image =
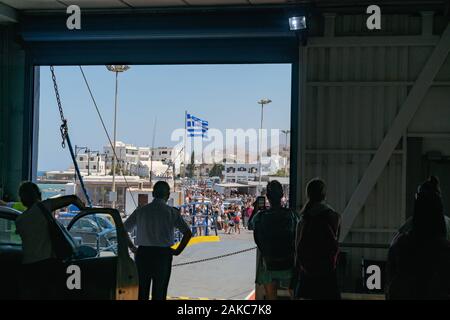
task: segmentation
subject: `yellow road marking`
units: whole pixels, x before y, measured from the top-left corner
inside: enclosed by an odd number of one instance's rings
[[[189,242],[188,245],[189,246],[200,243],[213,242],[218,242],[220,241],[220,237],[218,236],[198,236],[196,237],[192,237]],[[177,243],[171,247],[174,248],[172,249],[176,249],[178,247],[179,243]]]

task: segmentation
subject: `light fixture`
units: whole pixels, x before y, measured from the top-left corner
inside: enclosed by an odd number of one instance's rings
[[[294,17],[290,17],[289,20],[289,26],[291,31],[296,31],[303,30],[307,28],[306,21],[306,17],[304,16],[296,16]]]
[[[265,98],[262,99],[257,102],[257,103],[262,105],[271,103],[272,101],[272,100]]]
[[[130,67],[127,65],[106,65],[106,67],[109,71],[116,72],[122,72],[127,71]]]

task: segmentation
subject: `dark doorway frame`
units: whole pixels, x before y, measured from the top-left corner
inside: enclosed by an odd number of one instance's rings
[[[299,8],[283,7],[255,8],[208,8],[190,10],[170,9],[147,11],[122,11],[106,12],[90,11],[82,15],[82,29],[70,31],[66,27],[66,12],[25,13],[22,18],[20,34],[25,52],[25,100],[26,106],[24,116],[24,179],[36,180],[37,166],[37,148],[39,113],[39,67],[51,65],[94,65],[117,64],[143,65],[186,64],[266,64],[286,63],[291,64],[291,116],[290,187],[290,207],[295,208],[298,203],[298,192],[299,138],[299,45],[296,35],[289,30],[288,17],[299,12]]]

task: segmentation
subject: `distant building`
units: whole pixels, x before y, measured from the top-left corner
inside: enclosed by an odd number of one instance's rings
[[[136,175],[142,177],[150,177],[150,170],[153,172],[152,177],[172,177],[172,168],[167,164],[162,161],[140,161],[137,163],[131,164],[130,169],[130,175]]]
[[[126,144],[120,141],[116,141],[116,152],[117,160],[120,161],[127,163],[137,163],[140,159],[141,153],[140,155],[139,148],[131,144]],[[111,146],[110,145],[106,145],[103,149],[106,156],[111,159],[114,155],[114,153]],[[145,153],[145,150],[143,150],[143,153]],[[146,149],[150,149],[148,148],[143,148]]]
[[[198,177],[202,178],[210,176],[210,172],[214,166],[216,164],[210,163],[204,163],[202,164],[195,164],[194,167],[193,172],[192,174],[194,178]],[[181,165],[180,170],[180,175],[183,176],[188,176],[189,174],[188,169]]]
[[[153,194],[152,196],[153,189],[149,188],[129,188],[125,194],[125,210],[124,212],[126,216],[131,215],[133,211],[137,208],[145,205],[153,201]],[[174,191],[172,190],[169,197],[168,201],[168,205],[173,206],[181,206],[184,202],[184,193],[180,191]]]
[[[224,178],[224,182],[229,183],[234,183],[252,181],[256,180],[258,176],[258,164],[238,163],[226,163],[223,170],[222,174]]]
[[[112,176],[91,176],[83,176],[83,178],[85,187],[94,205],[104,207],[111,207],[112,203],[109,198],[109,194],[112,188]],[[128,176],[124,177],[119,175],[115,178],[117,197],[116,207],[120,212],[124,212],[125,208],[125,193],[128,188],[148,188],[150,185],[148,179],[142,179],[136,176]],[[75,193],[82,199],[84,199],[84,195],[80,186],[78,179],[76,181]]]
[[[173,148],[169,147],[158,147],[152,149],[152,159],[153,161],[157,161],[168,162],[168,161],[173,159]]]
[[[231,183],[245,182],[250,181],[254,181],[258,180],[259,176],[259,163],[224,163],[224,169],[222,173],[224,177],[224,182]],[[285,169],[287,162],[287,158],[276,155],[268,157],[262,157],[261,168],[261,176],[267,176],[276,174],[280,169]]]
[[[43,176],[38,177],[38,182],[43,183],[47,183],[65,181],[73,181],[75,177],[75,171],[73,170],[68,170],[66,171],[49,171],[45,172]]]
[[[139,147],[138,149],[139,161],[148,161],[150,160],[151,152],[151,148],[149,147]]]
[[[155,168],[161,167],[161,163],[169,163],[173,155],[173,148],[165,147],[149,148],[151,147],[139,147],[119,141],[116,141],[116,150],[117,159],[116,166],[120,168],[126,175],[136,175],[144,177],[149,176],[149,168],[144,167],[152,160],[156,161]],[[114,153],[110,145],[103,146],[103,153],[99,154],[95,153],[81,153],[76,155],[76,160],[79,168],[82,173],[88,175],[107,175],[111,174]],[[74,171],[74,166],[73,165],[68,168]],[[163,169],[166,170],[167,166]]]
[[[77,165],[81,173],[85,173],[89,175],[102,175],[106,174],[106,167],[105,160],[100,154],[82,153],[76,156]],[[73,165],[68,168],[75,170]]]

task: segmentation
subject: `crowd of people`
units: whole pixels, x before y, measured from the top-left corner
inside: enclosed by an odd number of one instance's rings
[[[224,233],[240,233],[241,224],[253,232],[255,242],[260,251],[255,282],[265,287],[266,299],[276,299],[279,285],[288,286],[293,299],[341,299],[341,293],[338,285],[337,270],[341,217],[326,200],[326,183],[317,178],[308,182],[306,192],[307,201],[300,212],[286,208],[282,185],[277,180],[267,183],[266,196],[256,198],[247,194],[233,194],[234,203],[213,190],[204,191],[192,190],[186,194],[187,206],[179,210],[167,205],[170,194],[170,186],[165,182],[160,181],[155,184],[153,191],[154,200],[149,204],[136,209],[124,223],[127,232],[136,231],[136,243],[129,243],[132,251],[136,253],[136,262],[140,279],[139,299],[148,299],[150,286],[152,282],[152,298],[165,299],[171,271],[172,257],[181,254],[192,236],[192,226],[186,222],[186,216],[192,218],[192,212],[185,208],[195,208],[194,224],[210,227],[209,219],[217,224]],[[420,185],[415,196],[412,217],[405,222],[393,239],[387,258],[386,299],[450,299],[450,219],[445,216],[439,181],[436,177],[431,177]],[[52,277],[57,263],[53,250],[49,220],[52,216],[49,212],[74,203],[81,209],[85,205],[75,195],[43,200],[38,186],[30,182],[24,182],[19,188],[20,199],[26,210],[16,219],[17,231],[22,239],[23,251],[23,277],[28,280],[24,298],[43,298],[51,292],[47,280]],[[183,234],[177,249],[173,249],[175,228]],[[197,228],[198,234],[203,234],[208,229]]]
[[[223,233],[228,235],[233,233],[240,234],[242,228],[246,229],[248,221],[252,214],[254,209],[253,205],[256,197],[245,193],[240,193],[235,191],[231,192],[228,197],[211,189],[203,189],[187,188],[185,191],[186,195],[185,200],[185,204],[181,208],[181,213],[187,223],[193,227],[195,234],[199,236],[204,235],[211,234],[214,228]]]

